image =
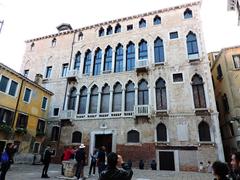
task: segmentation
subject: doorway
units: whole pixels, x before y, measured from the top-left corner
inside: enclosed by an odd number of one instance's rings
[[[101,146],[105,146],[106,148],[106,150],[107,154],[111,152],[112,152],[112,134],[96,134],[95,137],[95,148],[99,149]]]
[[[159,153],[159,160],[160,170],[166,170],[175,171],[174,153],[175,152],[161,151]]]

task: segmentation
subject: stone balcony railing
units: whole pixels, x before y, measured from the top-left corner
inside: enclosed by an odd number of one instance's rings
[[[75,119],[76,115],[76,111],[74,110],[65,110],[61,112],[60,119],[71,119],[69,120]]]
[[[135,106],[134,107],[134,113],[135,117],[138,116],[146,116],[150,117],[151,115],[150,105],[137,105]]]
[[[141,59],[137,60],[135,66],[136,64],[136,68],[147,68],[149,65],[148,59]]]

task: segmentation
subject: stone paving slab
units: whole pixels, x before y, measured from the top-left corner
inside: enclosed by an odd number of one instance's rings
[[[187,172],[181,172],[163,171],[141,170],[137,169],[133,169],[134,174],[132,180],[212,180],[213,176],[212,175],[207,173]],[[42,170],[43,166],[41,165],[32,165],[18,164],[14,164],[8,172],[6,178],[6,180],[42,180],[41,175]],[[61,177],[60,173],[61,171],[61,165],[54,164],[50,164],[49,171],[50,180],[58,180],[60,179],[56,177]],[[90,176],[87,180],[96,180],[98,179],[98,175],[94,176]],[[86,176],[88,173],[89,167],[85,167],[84,170]]]

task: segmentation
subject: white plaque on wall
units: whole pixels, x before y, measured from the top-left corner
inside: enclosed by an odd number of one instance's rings
[[[177,124],[177,132],[178,140],[181,141],[187,141],[189,140],[188,133],[188,124],[186,122],[182,122],[182,123]]]

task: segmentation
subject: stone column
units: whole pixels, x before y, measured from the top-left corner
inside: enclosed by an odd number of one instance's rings
[[[138,44],[135,44],[135,68],[139,66],[137,66],[138,64],[138,58],[139,60],[138,55]]]
[[[121,105],[122,116],[124,116],[125,106],[125,88],[123,88],[122,91],[122,107]]]
[[[79,105],[79,103],[80,93],[75,94],[77,95],[76,101],[74,109],[77,113]]]
[[[89,109],[90,97],[91,92],[88,92],[87,94],[87,98],[86,107],[85,116],[89,113]]]
[[[104,71],[103,67],[104,69],[104,53],[105,53],[102,49],[102,54],[101,63],[101,67],[100,74],[103,74],[103,69]]]
[[[138,87],[135,87],[135,105],[138,105]]]
[[[67,93],[65,102],[64,106],[64,110],[67,110],[68,103],[69,97],[69,93]]]
[[[101,92],[102,94],[101,90],[101,88],[98,93],[98,97],[97,110],[97,116],[99,116],[101,105]]]
[[[114,90],[110,89],[110,93],[109,106],[109,115],[110,115],[112,111],[112,107],[113,95],[113,91]]]
[[[126,47],[123,47],[123,71],[126,71]]]
[[[155,112],[157,110],[157,106],[156,95],[156,88],[154,85],[153,90],[153,106]]]
[[[114,73],[115,63],[115,52],[117,51],[113,50],[112,51],[112,68],[111,72]]]
[[[92,54],[91,59],[90,72],[89,74],[90,76],[93,75],[94,63],[94,58],[95,52],[90,53]],[[94,53],[94,54],[93,55],[93,53]]]

